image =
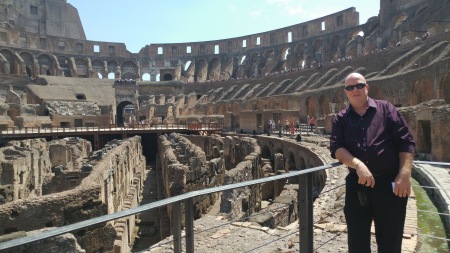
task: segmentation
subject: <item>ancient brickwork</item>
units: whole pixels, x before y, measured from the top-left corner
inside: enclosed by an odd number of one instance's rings
[[[222,157],[218,156],[216,157],[208,156],[211,161],[207,159],[205,153],[202,148],[194,144],[186,137],[176,134],[169,135],[160,137],[160,148],[161,169],[164,181],[164,189],[166,198],[192,191],[213,187],[222,184],[224,171]],[[194,204],[195,212],[195,216],[199,217],[206,212],[211,205],[215,203],[217,197],[215,193],[201,197],[195,200]]]
[[[79,171],[90,174],[81,181],[79,185],[69,191],[60,192],[42,196],[15,201],[0,205],[0,221],[4,229],[0,230],[1,235],[19,231],[30,231],[46,227],[61,226],[74,223],[101,215],[119,211],[137,206],[140,198],[146,159],[142,154],[141,137],[134,137],[126,140],[110,142],[101,150],[91,153],[80,166]],[[82,248],[89,252],[97,252],[101,249],[119,252],[129,252],[131,243],[129,239],[134,230],[134,216],[129,217],[110,222],[104,225],[91,227],[83,234],[75,235]],[[82,154],[88,149],[76,154],[68,152],[68,150],[59,148],[60,158],[52,156],[51,160],[60,163]],[[47,162],[50,164],[50,157]],[[47,215],[42,216],[43,212]]]
[[[224,140],[224,156],[227,169],[224,180],[224,185],[236,183],[261,178],[263,178],[261,166],[261,150],[255,139],[246,137],[227,136]],[[262,197],[261,185],[253,185],[255,186],[244,187],[236,189],[224,191],[222,194],[221,199],[220,211],[228,215],[230,219],[233,219],[249,215],[260,210]]]

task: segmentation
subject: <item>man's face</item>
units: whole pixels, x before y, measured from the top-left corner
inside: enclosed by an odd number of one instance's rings
[[[354,77],[356,78],[351,78],[347,79],[345,84],[344,85],[344,91],[349,101],[352,105],[359,105],[363,104],[367,102],[368,92],[368,84],[366,84],[366,82],[364,78],[360,77]]]

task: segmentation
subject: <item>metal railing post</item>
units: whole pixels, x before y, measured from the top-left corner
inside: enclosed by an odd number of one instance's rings
[[[193,198],[190,198],[185,201],[185,231],[186,249],[186,253],[193,253],[194,251],[194,223],[193,202]]]
[[[307,173],[299,176],[298,206],[299,216],[299,235],[300,243],[299,241],[300,252],[305,253],[313,253],[313,212],[312,189],[312,173]]]
[[[181,247],[181,204],[180,202],[176,202],[172,204],[172,219],[171,221],[172,225],[172,229],[174,248],[174,253],[180,253],[182,252]]]

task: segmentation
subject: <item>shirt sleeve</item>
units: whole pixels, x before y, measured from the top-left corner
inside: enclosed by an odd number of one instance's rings
[[[335,159],[336,158],[335,153],[337,149],[344,147],[344,128],[343,124],[344,122],[342,114],[337,114],[333,120],[332,129],[330,139],[330,147],[331,157]]]
[[[390,106],[389,113],[389,117],[394,141],[399,152],[404,152],[415,153],[416,151],[415,146],[415,142],[410,131],[405,119],[400,113],[393,105],[388,105]]]

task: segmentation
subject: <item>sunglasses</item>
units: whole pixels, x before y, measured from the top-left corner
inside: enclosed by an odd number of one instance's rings
[[[361,89],[365,87],[366,85],[366,83],[357,83],[359,84],[345,86],[344,89],[348,91],[353,91],[356,86],[357,89]]]

